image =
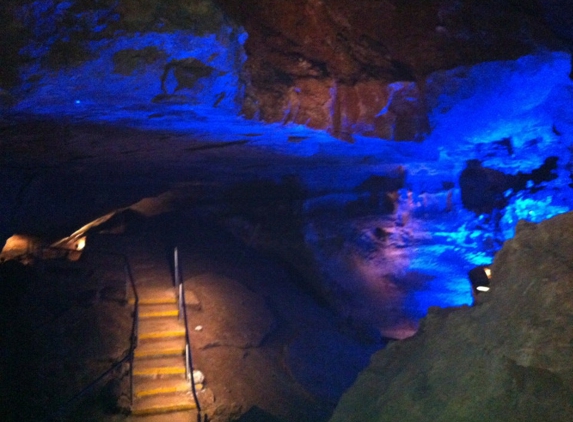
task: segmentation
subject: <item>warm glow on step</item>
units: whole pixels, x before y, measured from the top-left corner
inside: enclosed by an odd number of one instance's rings
[[[185,335],[185,331],[183,330],[181,331],[169,331],[155,332],[143,333],[139,334],[139,338],[140,340],[151,339],[156,339],[174,337],[184,337]]]
[[[139,347],[134,350],[134,356],[142,358],[147,357],[172,356],[182,356],[185,352],[184,347],[163,348],[163,349],[158,348],[150,349],[143,349]]]
[[[185,374],[185,367],[157,367],[155,368],[151,368],[133,369],[133,376],[146,376],[167,375],[174,375]]]
[[[152,305],[171,304],[175,304],[177,303],[177,299],[173,296],[169,297],[155,297],[143,298],[139,299],[139,305]],[[130,304],[134,304],[135,301],[134,298],[130,298],[129,301]]]
[[[172,310],[161,311],[145,312],[140,312],[139,314],[140,318],[158,318],[163,317],[178,316],[178,311],[179,310],[176,309]]]
[[[176,404],[164,405],[159,405],[139,408],[135,406],[131,413],[136,416],[141,416],[154,414],[165,413],[180,411],[191,410],[196,409],[196,404],[191,402],[187,403]]]
[[[144,397],[156,395],[168,394],[181,393],[185,393],[189,391],[189,386],[186,382],[176,386],[163,387],[151,388],[143,390],[137,391],[134,395],[139,398]]]

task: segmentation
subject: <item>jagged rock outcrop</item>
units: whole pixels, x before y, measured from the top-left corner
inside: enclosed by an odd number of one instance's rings
[[[458,309],[433,310],[423,322],[421,330],[413,338],[393,344],[373,357],[369,367],[359,375],[357,382],[342,398],[332,418],[331,422],[433,421],[573,421],[573,346],[573,284],[571,256],[573,252],[573,213],[567,213],[536,224],[521,221],[517,227],[515,237],[505,243],[503,248],[496,256],[492,269],[491,292],[486,296],[479,296],[475,306]]]
[[[244,26],[249,35],[245,46],[248,58],[245,69],[249,82],[243,109],[247,116],[274,122],[293,122],[328,130],[336,136],[349,140],[352,133],[398,140],[420,139],[429,130],[423,94],[425,76],[437,70],[495,60],[514,59],[528,53],[552,37],[535,2],[517,5],[507,1],[465,1],[436,0],[425,2],[406,1],[336,0],[295,0],[286,2],[275,0],[218,0],[227,12]]]
[[[95,4],[86,0],[59,2],[55,0],[8,0],[0,15],[0,46],[4,53],[0,58],[0,89],[9,89],[25,84],[25,94],[39,82],[42,72],[75,68],[78,75],[87,75],[91,70],[78,68],[91,61],[102,74],[114,73],[99,86],[133,94],[140,93],[147,102],[149,96],[157,102],[197,103],[234,108],[233,102],[238,102],[245,116],[271,122],[296,123],[327,130],[339,138],[351,141],[354,134],[398,140],[421,140],[431,129],[425,97],[425,77],[436,71],[493,60],[516,59],[542,46],[555,45],[556,36],[566,41],[571,39],[568,23],[573,15],[564,0],[496,1],[435,0],[424,2],[407,1],[337,0],[263,0],[179,0],[166,3],[153,0],[105,0]],[[167,75],[169,67],[193,59],[200,61],[202,73],[193,65],[192,73],[193,87],[184,82],[186,92],[179,93],[180,77],[174,87],[166,87],[161,75]],[[203,44],[203,52],[198,52],[193,39],[215,33],[220,46]],[[243,68],[241,43],[247,36],[237,27],[233,27],[229,16],[249,33],[246,48],[248,59]],[[116,88],[118,74],[132,79],[134,86]],[[62,87],[41,94],[44,98],[58,96]],[[105,48],[111,51],[114,60],[105,60]],[[229,78],[222,77],[240,70],[241,76]],[[155,74],[150,80],[140,77],[145,72]],[[78,86],[72,86],[69,91],[78,92]],[[75,80],[73,76],[64,76],[67,81]],[[80,87],[90,84],[81,80]]]

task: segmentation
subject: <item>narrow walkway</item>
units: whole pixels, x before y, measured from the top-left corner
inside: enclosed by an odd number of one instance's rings
[[[127,422],[188,422],[197,419],[197,412],[185,374],[185,326],[178,318],[178,309],[170,264],[174,253],[167,245],[179,245],[181,271],[185,282],[185,300],[195,367],[206,374],[209,388],[196,387],[203,415],[213,422],[262,420],[273,421],[319,422],[328,420],[338,397],[366,364],[370,355],[377,345],[358,343],[341,330],[348,329],[327,309],[318,305],[315,300],[296,285],[283,267],[249,249],[212,221],[181,213],[172,213],[147,219],[134,219],[124,233],[101,240],[111,249],[128,255],[139,296],[139,342],[134,354],[134,402]],[[130,407],[123,395],[122,409]],[[128,386],[124,377],[122,384],[124,392]]]
[[[195,416],[197,406],[192,395],[190,381],[187,377],[185,358],[185,328],[183,320],[179,316],[177,295],[165,256],[165,248],[159,244],[138,244],[136,253],[130,253],[132,267],[139,295],[138,342],[134,355],[133,376],[134,397],[130,420],[161,421],[169,419],[170,421],[187,420]]]

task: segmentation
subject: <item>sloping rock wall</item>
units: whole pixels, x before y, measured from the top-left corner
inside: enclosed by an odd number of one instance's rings
[[[492,270],[492,289],[488,295],[479,296],[475,307],[431,311],[418,334],[407,340],[395,343],[373,356],[369,367],[361,373],[356,383],[342,398],[332,418],[331,422],[433,421],[573,421],[573,323],[573,266],[570,261],[573,251],[573,213],[567,213],[536,224],[522,222],[518,224],[515,237],[505,243],[503,249],[496,255]]]

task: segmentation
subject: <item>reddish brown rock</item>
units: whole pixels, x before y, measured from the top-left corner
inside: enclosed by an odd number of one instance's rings
[[[539,15],[537,5],[531,2],[517,7],[511,3],[490,0],[465,2],[442,0],[423,2],[389,0],[385,1],[357,0],[350,2],[343,0],[293,0],[288,2],[276,0],[218,0],[224,9],[244,27],[250,36],[245,45],[248,58],[245,71],[248,86],[244,107],[245,116],[274,122],[297,123],[328,130],[335,136],[350,140],[353,133],[398,140],[418,140],[428,129],[423,96],[423,80],[433,71],[491,60],[514,59],[531,51],[552,37]]]

